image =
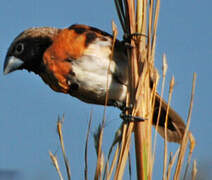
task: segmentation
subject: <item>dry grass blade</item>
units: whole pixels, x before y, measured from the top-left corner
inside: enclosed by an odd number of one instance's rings
[[[127,15],[129,19],[129,29],[130,29],[129,33],[135,33],[135,22],[136,24],[135,19],[135,4],[134,0],[126,0]]]
[[[88,180],[88,143],[90,131],[92,120],[93,111],[90,112],[90,117],[88,127],[86,138],[85,151],[85,166],[84,170],[85,180]]]
[[[128,163],[129,175],[129,179],[131,180],[132,178],[132,169],[131,160],[130,151],[128,154]]]
[[[63,121],[64,123],[64,115],[62,119],[58,118],[57,127],[57,129],[60,141],[62,151],[65,164],[67,174],[68,180],[71,180],[71,172],[69,162],[65,152],[64,142],[63,140],[62,125]]]
[[[196,73],[194,73],[193,78],[192,88],[190,104],[189,111],[188,115],[186,128],[185,131],[182,142],[179,155],[178,160],[178,161],[175,172],[174,179],[174,180],[178,180],[180,176],[181,169],[184,157],[185,152],[189,137],[189,129],[191,117],[192,111],[194,100],[195,89],[196,83]]]
[[[196,166],[196,161],[195,159],[193,163],[192,174],[192,180],[195,180],[196,178],[197,170],[197,166],[196,168],[197,164]]]
[[[99,177],[101,178],[101,176],[104,164],[103,161],[104,157],[102,152],[102,148],[103,132],[104,126],[106,119],[106,108],[108,100],[109,92],[109,79],[108,77],[110,73],[111,61],[108,66],[107,74],[106,91],[105,104],[104,109],[104,113],[103,117],[102,124],[100,127],[100,129],[98,139],[98,146],[97,165],[95,174],[95,178],[96,180],[100,178]],[[112,22],[113,38],[112,47],[112,51],[110,59],[111,60],[112,60],[113,56],[113,54],[116,38],[118,33],[117,28],[114,22]]]
[[[191,161],[192,154],[193,152],[193,147],[192,149],[190,145],[190,150],[188,158],[186,167],[183,179],[184,180],[188,179],[186,178],[188,173],[189,168]],[[191,144],[192,144],[192,143],[191,142]]]
[[[192,133],[189,132],[188,137],[189,135],[190,145],[189,150],[190,148],[189,153],[189,154],[187,162],[186,169],[184,175],[183,180],[186,180],[186,175],[187,177],[189,167],[191,162],[191,159],[194,148],[196,144],[195,139],[192,134]]]
[[[161,98],[159,103],[159,107],[157,119],[156,126],[155,125],[155,130],[157,133],[159,123],[159,119],[161,114],[162,103],[161,101],[163,97],[164,92],[165,84],[166,75],[168,67],[166,56],[164,53],[163,58],[163,63],[162,70],[163,74],[162,79],[161,94]],[[157,134],[156,132],[154,136],[153,152],[152,165],[152,169],[154,165],[155,154],[156,150]],[[152,170],[151,171],[152,173]]]
[[[105,104],[104,108],[104,112],[103,116],[102,123],[103,124],[99,125],[96,135],[94,135],[95,142],[96,146],[94,147],[96,147],[97,157],[97,163],[96,168],[95,175],[94,179],[97,180],[100,178],[101,180],[101,176],[104,164],[104,160],[103,156],[104,158],[102,151],[102,146],[103,138],[104,126],[106,119],[106,106],[108,99],[108,85],[107,86],[107,90]],[[109,72],[109,67],[108,70]],[[108,77],[107,80],[108,81]],[[106,83],[108,84],[108,82]]]
[[[174,86],[174,77],[172,77],[170,84],[169,93],[168,104],[166,113],[165,124],[165,133],[164,148],[164,160],[163,175],[163,180],[166,180],[166,176],[167,164],[167,156],[168,152],[167,147],[167,133],[168,117],[169,109],[172,95]]]
[[[113,142],[109,150],[108,156],[107,159],[106,166],[104,172],[104,179],[107,178],[105,179],[110,179],[115,166],[115,162],[117,161],[119,153],[121,140],[122,137],[121,130],[122,127],[121,127],[116,131],[115,136]],[[107,170],[109,169],[109,163],[110,157],[112,153],[112,152],[116,145],[117,145],[115,153],[113,157],[112,163],[110,169],[111,170]]]
[[[125,167],[128,156],[128,154],[130,147],[131,139],[131,135],[133,131],[133,123],[130,123],[128,127],[125,127],[128,125],[124,124],[123,126],[122,135],[122,141],[120,153],[118,162],[115,174],[114,179],[122,179],[124,172]]]
[[[103,129],[102,124],[100,125],[99,126],[97,130],[94,134],[95,150],[96,148],[97,157],[97,161],[95,175],[94,179],[96,180],[101,179],[101,177],[104,161],[102,150],[102,145]],[[104,123],[104,118],[103,121]]]
[[[148,42],[147,41],[148,49],[148,59],[152,58],[150,57],[151,55],[151,49],[152,51],[151,47],[152,49],[151,44],[152,29],[153,15],[153,4],[154,4],[153,0],[150,0],[149,16],[148,31],[148,40],[147,38]]]
[[[114,21],[112,21],[112,27],[113,35],[112,48],[112,52],[110,60],[112,60],[113,57],[115,44],[118,33],[117,27]],[[109,63],[108,72],[109,73],[110,68],[110,64]]]
[[[176,160],[177,156],[179,153],[180,148],[178,148],[174,155],[175,156],[172,156],[168,166],[167,174],[167,178],[165,179],[169,180],[171,175],[171,171],[174,164]]]
[[[155,53],[156,42],[157,28],[159,15],[160,5],[160,0],[157,0],[156,3],[155,15],[154,20],[153,30],[152,45],[152,57],[154,57]]]
[[[144,6],[143,1],[137,1],[137,8],[136,12],[137,22],[136,31],[139,33],[141,33],[142,29],[143,19],[143,12],[144,14],[143,10]]]
[[[111,179],[113,171],[115,167],[115,164],[118,158],[120,147],[120,146],[119,144],[116,148],[116,150],[112,161],[110,169],[106,176],[106,180],[107,180]],[[108,170],[108,167],[107,168]]]
[[[194,137],[191,132],[188,133],[190,144],[190,148],[189,146],[190,152],[189,152],[191,155],[196,145],[196,141]]]
[[[151,108],[152,112],[150,113],[151,115],[151,120],[148,125],[150,126],[148,128],[152,128],[153,118],[155,109],[154,111],[154,109],[156,100],[157,88],[159,80],[159,76],[157,73],[156,77],[156,81],[154,82],[151,95],[152,109]],[[154,141],[152,142],[152,135],[149,135],[150,138],[151,136],[151,139],[149,141],[151,142],[150,149],[151,147],[151,151],[149,151],[148,155],[148,159],[152,162],[149,162],[149,167],[148,180],[151,180],[152,178],[154,162],[154,153],[152,153],[152,144],[153,142],[155,146],[155,147],[153,145],[153,151],[155,151],[154,147],[155,149],[156,145],[156,140],[154,143]],[[148,132],[152,132],[151,129],[149,129]],[[156,132],[155,134],[157,134]]]
[[[188,173],[188,171],[191,161],[192,154],[196,144],[195,138],[193,136],[191,132],[188,133],[190,144],[189,150],[190,148],[189,153],[189,154],[187,162],[186,169],[184,175],[183,180],[186,180],[186,177]]]
[[[109,89],[109,76],[110,72],[111,60],[108,66],[107,74],[106,91],[105,103],[104,110],[103,118],[101,126],[98,127],[100,127],[98,136],[95,138],[98,145],[97,156],[97,164],[95,174],[95,180],[99,179],[100,178],[102,173],[104,157],[102,151],[103,132],[104,126],[106,119],[106,108],[108,103]],[[112,52],[110,57],[110,61],[113,57],[113,55],[114,47],[115,43],[118,32],[117,33],[117,28],[114,22],[112,22],[113,36],[112,48]]]
[[[99,140],[101,128],[101,124],[100,123],[98,127],[93,134],[94,142],[96,153],[98,156],[98,151],[99,147],[98,149],[99,145]]]
[[[60,179],[61,180],[63,180],[62,174],[59,167],[58,161],[56,157],[57,156],[54,156],[52,152],[49,152],[50,157],[54,166],[55,167]]]

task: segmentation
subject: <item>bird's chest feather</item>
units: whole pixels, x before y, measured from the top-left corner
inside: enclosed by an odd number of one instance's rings
[[[122,101],[125,99],[127,87],[123,84],[117,81],[115,76],[116,72],[117,66],[114,61],[108,58],[104,57],[99,57],[92,55],[85,55],[77,60],[61,61],[60,62],[54,61],[49,62],[47,71],[42,77],[45,82],[54,90],[58,92],[68,93],[73,96],[79,99],[89,103],[100,104],[105,104],[105,97],[108,90],[109,96],[109,100],[114,101],[118,100]]]
[[[122,74],[125,74],[127,64],[124,62],[124,68],[117,63],[118,62],[111,58],[111,49],[107,44],[111,42],[97,42],[91,45],[84,51],[84,55],[75,61],[72,62],[72,69],[74,76],[74,80],[79,86],[78,91],[74,91],[70,94],[82,100],[90,103],[101,104],[105,104],[105,99],[107,92],[109,96],[109,101],[113,102],[117,100],[120,101],[124,101],[126,97],[127,85],[120,81],[119,80],[123,78]],[[107,103],[110,104],[110,102]]]
[[[99,58],[95,56],[85,55],[86,56],[82,56],[79,60],[75,61],[73,61],[72,66],[73,74],[74,72],[73,81],[74,81],[79,84],[79,93],[82,94],[82,93],[86,95],[86,93],[91,94],[95,94],[93,95],[97,97],[95,98],[100,98],[105,95],[108,85],[108,89],[111,85],[113,76],[112,75],[114,71],[115,67],[115,65],[113,61],[110,62],[108,58],[103,58],[99,59]]]

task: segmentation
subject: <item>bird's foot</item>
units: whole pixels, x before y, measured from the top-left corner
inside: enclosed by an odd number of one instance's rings
[[[123,123],[135,122],[139,122],[147,120],[147,119],[139,117],[140,116],[135,116],[128,114],[121,113],[120,115],[121,119],[125,122]]]
[[[126,104],[121,102],[116,101],[115,103],[114,101],[114,106],[119,108],[122,112],[120,115],[121,119],[126,123],[133,122],[138,122],[142,121],[147,120],[147,119],[136,116],[130,115],[132,114],[133,106],[131,103],[129,106],[126,106]],[[128,115],[127,113],[128,111]]]

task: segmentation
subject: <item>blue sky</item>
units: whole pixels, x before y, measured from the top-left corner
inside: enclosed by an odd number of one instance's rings
[[[71,163],[71,167],[73,179],[83,179],[84,157],[84,149],[85,139],[88,123],[89,112],[94,109],[92,131],[93,133],[101,119],[104,107],[86,104],[70,96],[54,92],[46,85],[42,82],[40,78],[32,73],[24,71],[15,72],[7,76],[3,76],[2,72],[4,59],[7,49],[11,42],[20,32],[29,27],[42,26],[50,26],[62,28],[70,25],[76,23],[91,25],[97,27],[111,33],[111,21],[113,20],[118,24],[119,32],[119,38],[123,37],[115,11],[113,1],[97,0],[87,1],[77,0],[79,1],[65,0],[60,1],[48,0],[24,0],[20,1],[10,0],[1,0],[0,5],[0,20],[1,24],[0,33],[0,66],[1,70],[0,77],[0,143],[0,173],[9,171],[15,174],[21,179],[58,179],[56,172],[50,161],[48,151],[57,152],[61,165],[62,163],[56,129],[56,123],[58,115],[65,114],[64,135],[67,154]],[[193,72],[197,72],[197,84],[193,111],[191,123],[191,129],[196,138],[197,146],[192,157],[197,160],[197,164],[200,169],[207,170],[212,162],[211,152],[212,148],[211,98],[212,86],[211,80],[212,54],[212,26],[211,15],[212,0],[206,0],[201,2],[196,0],[178,1],[170,0],[161,2],[161,10],[159,22],[156,56],[156,65],[161,72],[161,64],[162,54],[166,53],[169,67],[167,81],[168,82],[174,74],[176,83],[175,87],[172,105],[181,116],[186,120],[188,111]],[[104,139],[104,151],[107,152],[107,148],[111,141],[114,132],[119,126],[121,122],[119,118],[119,110],[112,108],[107,108],[107,120]],[[90,139],[89,148],[89,175],[90,179],[93,177],[96,158],[92,139]],[[159,137],[158,143],[157,158],[155,168],[154,179],[161,175],[161,169],[162,139]],[[175,151],[177,145],[173,144],[169,144],[169,150]],[[210,179],[211,174],[205,179]],[[135,172],[135,165],[132,171]],[[129,179],[126,175],[124,179]]]

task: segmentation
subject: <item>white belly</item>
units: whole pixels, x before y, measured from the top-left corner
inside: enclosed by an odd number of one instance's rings
[[[76,93],[73,92],[72,95],[84,101],[89,103],[100,104],[105,104],[105,98],[107,90],[108,90],[109,96],[108,100],[110,105],[110,101],[119,101],[123,102],[125,100],[127,91],[127,87],[126,85],[119,82],[114,78],[114,74],[116,74],[117,65],[116,65],[114,61],[110,61],[109,58],[102,58],[101,56],[101,59],[93,55],[91,56],[87,55],[89,56],[84,56],[81,58],[72,62],[72,69],[75,75],[75,80],[79,87]],[[109,72],[108,69],[109,65],[110,67]]]

